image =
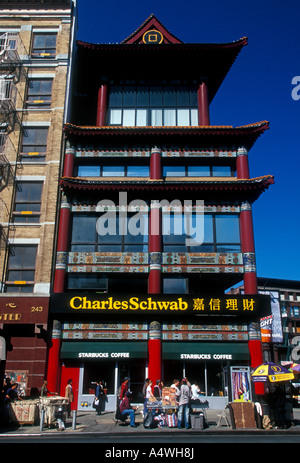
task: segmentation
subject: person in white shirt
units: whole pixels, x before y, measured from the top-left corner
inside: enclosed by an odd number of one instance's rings
[[[196,382],[191,386],[192,398],[194,400],[195,400],[199,399],[200,401],[201,395],[200,397],[201,392],[200,388]]]

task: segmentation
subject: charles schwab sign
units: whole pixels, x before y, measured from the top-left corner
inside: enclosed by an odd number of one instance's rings
[[[64,293],[62,294],[54,294],[51,298],[50,309],[51,313],[71,313],[75,314],[84,313],[91,313],[95,316],[103,314],[116,315],[121,313],[131,315],[138,314],[173,315],[187,313],[197,315],[228,315],[245,316],[251,318],[258,316],[261,317],[270,314],[270,302],[269,297],[260,295],[227,295],[207,297],[200,294],[194,295],[134,295],[108,294]]]

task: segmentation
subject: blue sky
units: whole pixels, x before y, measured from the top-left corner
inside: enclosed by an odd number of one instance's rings
[[[78,0],[78,39],[95,43],[119,43],[133,32],[153,13],[171,33],[186,43],[211,43],[235,41],[244,36],[248,37],[248,44],[241,52],[215,97],[210,108],[211,124],[239,126],[265,120],[270,121],[270,129],[259,138],[249,154],[250,172],[251,178],[272,173],[276,182],[253,204],[253,213],[258,276],[264,277],[300,280],[300,207],[299,203],[300,167],[299,155],[300,101],[292,99],[292,79],[300,74],[300,0],[238,0],[212,0],[208,2],[199,0],[114,0],[110,2],[99,0]]]

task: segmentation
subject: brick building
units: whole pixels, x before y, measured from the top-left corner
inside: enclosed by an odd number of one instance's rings
[[[1,233],[0,262],[1,279],[0,308],[0,332],[2,343],[6,348],[5,361],[1,361],[1,368],[14,379],[18,378],[26,395],[40,387],[45,376],[47,353],[47,329],[55,227],[63,125],[68,118],[66,99],[70,82],[71,46],[75,28],[76,2],[68,0],[27,0],[1,2],[0,11],[0,112],[1,116],[0,137],[1,173],[0,197],[1,203],[0,213]]]

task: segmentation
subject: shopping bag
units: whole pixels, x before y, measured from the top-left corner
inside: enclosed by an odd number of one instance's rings
[[[174,413],[170,414],[167,414],[166,417],[166,423],[168,427],[177,427],[177,415]]]
[[[99,404],[99,399],[96,397],[95,396],[92,406],[95,410]]]

